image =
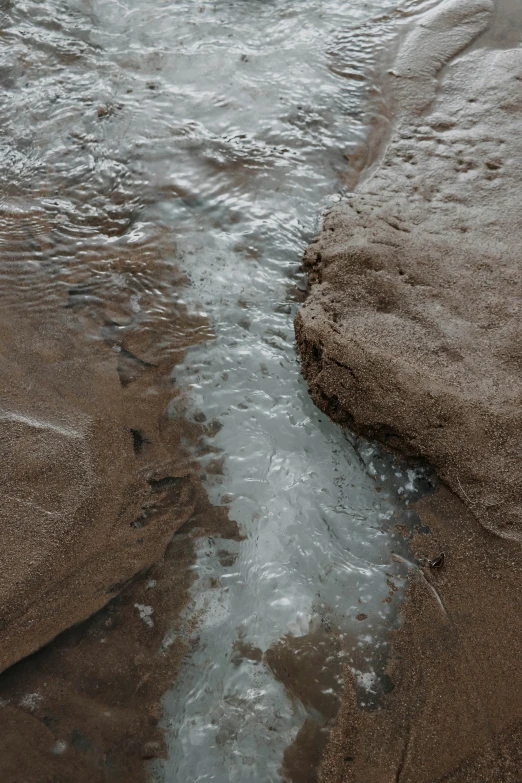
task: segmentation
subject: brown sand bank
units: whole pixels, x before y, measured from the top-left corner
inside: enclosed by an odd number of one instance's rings
[[[173,533],[190,517],[194,506],[195,479],[186,451],[181,445],[180,421],[167,415],[167,407],[176,394],[167,372],[184,350],[189,336],[194,341],[206,334],[206,325],[189,316],[182,331],[182,313],[177,313],[179,339],[170,341],[168,357],[154,356],[154,343],[165,337],[166,327],[130,317],[113,299],[109,311],[101,297],[82,307],[70,292],[62,304],[74,303],[74,308],[25,308],[21,292],[18,306],[11,303],[2,308],[1,390],[2,458],[4,473],[4,501],[2,505],[1,610],[0,671],[36,649],[73,623],[83,620],[109,601],[135,573],[152,564],[162,554]]]
[[[197,639],[197,618],[185,620],[183,615],[193,578],[194,543],[204,535],[237,536],[235,525],[228,522],[224,508],[211,507],[202,488],[195,492],[192,518],[180,528],[157,563],[126,586],[118,596],[92,618],[64,633],[44,648],[10,668],[0,676],[0,781],[7,783],[106,783],[110,782],[143,783],[148,780],[146,763],[165,754],[163,733],[159,726],[161,715],[161,698],[175,680],[183,659]]]
[[[351,199],[335,207],[327,216],[322,234],[304,257],[311,284],[310,296],[297,317],[296,330],[303,370],[316,403],[336,420],[405,453],[431,462],[446,486],[416,509],[433,533],[414,542],[418,556],[447,552],[441,571],[428,569],[414,577],[389,673],[395,685],[382,712],[367,713],[357,710],[348,678],[346,702],[323,767],[324,781],[474,781],[520,781],[520,722],[522,718],[522,628],[520,619],[522,518],[522,302],[520,193],[521,189],[522,50],[511,37],[494,49],[488,27],[506,28],[488,0],[442,3],[410,32],[389,75],[397,114],[394,132],[378,168]]]

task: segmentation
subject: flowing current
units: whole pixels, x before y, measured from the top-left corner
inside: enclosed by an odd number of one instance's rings
[[[239,541],[201,539],[188,618],[198,616],[197,639],[176,683],[164,697],[164,723],[169,759],[150,764],[151,779],[167,783],[281,781],[284,754],[307,719],[324,728],[332,717],[305,697],[299,653],[292,654],[291,687],[283,685],[276,652],[300,639],[325,649],[315,678],[325,699],[337,703],[342,691],[342,662],[352,666],[363,707],[378,704],[382,658],[408,562],[395,525],[419,487],[417,475],[380,456],[371,446],[350,439],[311,404],[294,350],[293,317],[306,285],[299,261],[307,242],[319,229],[321,212],[338,198],[349,197],[350,156],[365,145],[370,118],[384,109],[375,80],[375,62],[394,46],[401,23],[434,3],[411,0],[217,0],[211,3],[180,0],[22,0],[0,5],[3,28],[0,68],[4,80],[2,170],[20,209],[26,192],[37,193],[42,209],[59,213],[63,235],[61,258],[72,257],[79,232],[90,247],[120,241],[139,242],[168,234],[175,242],[169,262],[188,276],[183,298],[188,309],[208,317],[214,337],[188,353],[172,374],[185,399],[169,413],[215,423],[200,456],[202,475],[212,504],[226,505],[244,537]],[[181,295],[149,270],[131,297],[132,308],[166,308]],[[35,299],[53,303],[52,281],[70,286],[72,273],[46,265],[30,271]],[[85,228],[102,216],[108,226],[103,239]],[[113,285],[101,264],[93,272],[107,289]],[[333,679],[324,674],[332,657],[337,658]],[[177,643],[175,629],[163,644]],[[2,216],[12,226],[13,211]],[[16,285],[27,285],[21,273]]]

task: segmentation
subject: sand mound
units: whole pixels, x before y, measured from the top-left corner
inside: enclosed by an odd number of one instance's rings
[[[295,323],[303,370],[315,402],[333,418],[408,455],[428,459],[447,486],[418,507],[433,536],[417,538],[416,553],[433,556],[442,549],[449,555],[440,575],[425,568],[414,578],[389,673],[396,686],[380,715],[358,712],[349,677],[345,705],[325,762],[322,779],[407,782],[519,780],[520,721],[522,717],[519,602],[522,530],[522,275],[520,197],[522,182],[522,48],[486,48],[480,41],[464,53],[464,49],[488,24],[493,4],[484,0],[450,1],[424,16],[406,39],[390,77],[397,114],[395,130],[378,167],[352,198],[337,205],[327,216],[322,233],[304,256],[312,290]]]

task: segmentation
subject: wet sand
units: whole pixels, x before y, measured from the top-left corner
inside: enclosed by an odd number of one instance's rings
[[[343,781],[432,783],[436,781],[520,781],[521,760],[522,680],[520,603],[522,522],[520,461],[522,456],[520,313],[522,289],[518,265],[521,222],[518,213],[522,151],[520,136],[522,52],[505,16],[514,6],[473,0],[442,3],[410,31],[389,74],[396,114],[395,128],[381,161],[352,198],[335,207],[326,218],[322,233],[304,257],[312,290],[296,321],[297,342],[313,399],[334,419],[411,457],[424,459],[436,468],[444,486],[416,506],[421,521],[432,533],[416,537],[412,548],[420,559],[446,553],[441,569],[426,567],[413,575],[388,670],[394,687],[379,711],[359,710],[348,671],[344,705],[323,762],[320,779],[329,783]]]
[[[195,538],[216,533],[233,538],[238,533],[223,511],[209,506],[186,450],[205,428],[166,415],[176,392],[169,374],[188,346],[209,337],[208,324],[175,305],[156,310],[153,297],[164,281],[182,290],[185,281],[161,258],[173,256],[159,234],[143,246],[108,243],[100,256],[64,270],[50,228],[33,215],[15,214],[9,224],[8,238],[36,247],[55,277],[52,302],[38,303],[24,295],[25,283],[41,294],[32,274],[17,274],[21,286],[3,288],[2,305],[4,395],[1,403],[9,478],[4,508],[6,537],[2,566],[4,600],[2,663],[4,667],[42,646],[69,625],[84,621],[0,675],[2,743],[0,778],[7,781],[145,781],[145,762],[164,753],[159,703],[194,638],[192,625],[179,619],[188,599]],[[412,577],[410,594],[389,674],[395,686],[382,712],[359,711],[348,673],[345,701],[321,771],[324,780],[517,780],[517,676],[512,650],[519,646],[520,626],[514,608],[520,599],[519,559],[512,541],[518,518],[503,527],[503,510],[486,512],[479,455],[485,438],[470,441],[474,456],[450,451],[452,441],[467,437],[475,421],[472,401],[467,415],[468,430],[454,429],[463,409],[460,397],[439,449],[418,445],[428,430],[413,392],[428,372],[420,362],[412,380],[402,366],[394,376],[389,364],[406,340],[400,328],[394,351],[383,341],[378,363],[361,358],[361,406],[352,412],[353,388],[341,398],[327,386],[344,389],[346,369],[333,376],[326,332],[301,348],[315,397],[331,415],[404,451],[428,456],[468,509],[444,488],[417,509],[433,534],[415,540],[419,557],[446,553],[445,567]],[[290,652],[303,656],[304,668],[322,666],[321,641],[311,638],[270,651],[269,663],[283,682]],[[289,748],[285,760],[286,768],[315,780],[319,743],[327,742],[323,724],[307,723],[302,734],[310,737],[310,758],[302,760]],[[396,89],[396,104],[436,85],[430,72],[415,84]],[[516,418],[499,405],[499,419],[508,447],[514,448]],[[407,163],[390,147],[395,167],[379,186],[386,202],[393,200],[387,189]],[[496,473],[502,498],[514,475],[508,454]],[[419,161],[419,180],[439,177],[440,159],[430,171],[431,147]],[[395,397],[384,414],[379,403],[381,377],[389,377]],[[311,690],[306,706],[334,717],[321,692]],[[459,467],[457,489],[444,472],[445,449]],[[416,124],[417,104],[403,110],[404,134]],[[411,397],[407,423],[393,424],[400,406]],[[464,37],[472,37],[484,21],[464,20]],[[308,257],[311,277],[323,272],[312,250]],[[326,345],[320,362],[328,369],[317,382],[318,346]],[[433,335],[429,331],[418,347],[428,355]],[[497,177],[494,159],[484,174],[491,184]],[[401,143],[417,148],[427,140],[404,137]],[[121,228],[96,226],[114,240]],[[140,293],[140,276],[148,278],[150,295]],[[508,83],[507,112],[517,107]],[[438,395],[437,410],[445,410],[448,395]],[[480,89],[477,116],[484,117],[484,98]],[[457,24],[450,54],[461,45]],[[506,376],[493,376],[495,394]],[[506,310],[518,301],[514,285]],[[393,237],[401,230],[389,224],[383,228]],[[418,317],[400,312],[406,326]],[[419,361],[413,341],[408,361]],[[20,495],[20,488],[31,485],[33,495]],[[335,212],[327,225],[339,231]],[[498,213],[512,202],[506,194]],[[408,191],[402,180],[395,195]],[[332,242],[323,239],[325,257]],[[503,225],[513,226],[510,212]],[[90,621],[84,619],[106,604]],[[435,133],[447,133],[442,122]],[[349,301],[342,317],[354,308]],[[469,290],[469,274],[461,289]]]
[[[6,472],[2,520],[4,527],[1,576],[3,596],[0,680],[1,781],[145,781],[145,762],[164,753],[162,733],[158,726],[161,698],[176,677],[179,666],[194,639],[191,622],[182,619],[192,582],[196,539],[211,534],[235,538],[238,530],[223,508],[211,506],[201,485],[199,471],[188,450],[213,428],[211,422],[193,422],[178,415],[183,405],[170,374],[188,347],[211,336],[207,321],[172,301],[168,314],[147,303],[155,289],[141,285],[141,308],[133,307],[133,297],[143,275],[153,275],[155,287],[182,290],[187,283],[169,261],[169,248],[161,235],[123,250],[110,244],[99,261],[106,274],[94,274],[87,264],[77,264],[73,285],[71,268],[57,262],[53,302],[36,301],[37,286],[11,285],[2,292],[2,446]],[[22,266],[27,243],[20,237],[10,263]],[[174,401],[178,414],[169,413]]]
[[[183,659],[197,641],[197,618],[184,619],[183,611],[187,604],[193,578],[194,546],[199,537],[218,533],[231,538],[237,535],[234,523],[229,523],[223,509],[210,506],[202,490],[196,492],[193,516],[175,534],[165,553],[154,566],[143,572],[94,617],[62,634],[50,644],[0,675],[0,730],[0,780],[8,782],[40,783],[50,780],[60,783],[100,783],[113,780],[134,783],[146,783],[146,762],[165,754],[163,733],[158,724],[162,714],[161,698],[176,677]]]
[[[423,566],[420,573],[412,574],[402,614],[401,628],[394,636],[387,672],[393,687],[378,711],[360,710],[349,670],[346,674],[344,702],[321,767],[320,781],[391,781],[473,783],[497,780],[506,783],[519,782],[522,759],[522,712],[520,690],[520,638],[522,627],[517,606],[520,594],[520,562],[510,543],[486,535],[475,518],[450,491],[443,488],[416,506],[422,522],[430,528],[430,534],[417,536],[413,551],[423,561],[445,552],[445,564],[439,569]]]
[[[170,376],[189,347],[213,337],[207,319],[188,310],[182,301],[188,282],[172,261],[177,256],[171,227],[158,220],[154,208],[160,197],[184,198],[183,190],[158,188],[154,176],[144,177],[128,126],[121,130],[118,107],[103,101],[111,91],[108,60],[90,56],[102,49],[77,39],[74,12],[63,4],[11,8],[5,16],[5,41],[13,61],[5,70],[6,106],[6,144],[2,156],[5,186],[0,206],[0,351],[3,482],[0,628],[0,722],[2,729],[0,776],[1,781],[145,781],[145,760],[163,753],[159,701],[173,680],[193,637],[179,615],[189,600],[195,539],[218,531],[226,537],[238,534],[225,513],[210,506],[201,488],[200,470],[189,453],[213,423],[188,421],[182,417],[183,401]],[[124,92],[131,107],[140,86],[136,68]],[[142,86],[141,101],[149,110],[155,95],[152,82]],[[101,96],[92,85],[92,73],[105,80]],[[47,36],[50,24],[57,34],[51,43]],[[52,95],[41,83],[52,84]]]
[[[192,514],[197,480],[183,442],[183,425],[167,411],[177,394],[168,373],[190,344],[208,337],[209,329],[203,318],[189,315],[182,306],[172,308],[168,317],[132,307],[132,287],[140,273],[139,263],[151,264],[147,249],[136,243],[133,259],[130,249],[107,252],[102,262],[114,274],[119,266],[122,271],[118,292],[104,290],[104,277],[93,275],[87,265],[77,264],[77,275],[91,277],[71,285],[71,270],[64,267],[68,288],[55,281],[55,302],[52,307],[35,301],[35,292],[15,286],[4,288],[2,306],[1,400],[3,461],[6,471],[2,512],[4,533],[0,577],[3,599],[0,671],[43,645],[64,629],[92,614],[118,593],[126,582],[160,557],[172,535]],[[162,246],[157,245],[155,270],[159,287],[167,274],[175,285],[177,273],[161,262]],[[18,242],[18,257],[5,260],[3,268],[17,264],[28,243]],[[184,286],[183,278],[178,274],[178,287]]]
[[[3,541],[0,577],[3,598],[0,662],[1,670],[38,648],[75,622],[81,621],[103,606],[136,572],[151,565],[162,554],[170,537],[191,515],[194,503],[194,479],[187,457],[180,445],[180,427],[164,415],[173,390],[159,380],[156,367],[127,352],[125,359],[104,342],[90,342],[74,317],[24,315],[15,308],[5,309],[2,325],[2,430],[3,462],[6,473],[2,509]],[[132,382],[122,380],[122,362],[128,363],[137,376]]]

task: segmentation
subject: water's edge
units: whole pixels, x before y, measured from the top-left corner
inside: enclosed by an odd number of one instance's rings
[[[517,168],[490,177],[488,159],[502,151],[511,164],[522,155],[516,129],[520,121],[520,105],[513,100],[520,71],[519,5],[511,3],[470,3],[464,11],[462,4],[449,1],[413,30],[396,67],[397,128],[373,179],[364,183],[353,200],[336,206],[306,257],[312,292],[296,323],[299,348],[314,400],[328,416],[413,457],[422,456],[434,464],[447,484],[413,506],[426,529],[410,543],[423,567],[411,575],[399,631],[394,636],[387,672],[394,687],[382,702],[385,709],[370,714],[357,704],[355,679],[348,670],[341,713],[325,753],[320,781],[405,779],[418,781],[519,780],[522,757],[520,679],[519,643],[522,631],[516,596],[520,589],[519,417],[511,403],[511,393],[520,394],[519,363],[502,337],[514,328],[513,313],[520,309],[520,285],[512,286],[515,253],[507,251],[503,237],[517,235],[510,207],[520,187]],[[484,322],[492,301],[504,302],[499,322]],[[500,273],[485,283],[476,272],[488,262]],[[477,169],[467,181],[455,174],[466,160]],[[477,327],[488,343],[469,337]],[[444,208],[453,198],[460,205],[455,211]],[[443,333],[445,357],[438,350]],[[445,330],[451,320],[458,328]]]
[[[158,726],[160,697],[181,671],[175,688],[165,696],[163,722],[169,759],[153,768],[161,780],[280,780],[285,750],[300,730],[321,744],[339,703],[342,663],[347,661],[357,678],[359,702],[375,708],[387,687],[383,658],[409,560],[403,523],[413,524],[407,504],[423,490],[422,474],[381,457],[372,446],[350,440],[313,407],[295,359],[293,318],[305,287],[299,256],[318,228],[318,212],[348,192],[388,127],[387,89],[377,75],[403,24],[430,2],[353,3],[349,14],[339,0],[301,4],[213,3],[82,0],[25,1],[4,10],[5,142],[0,159],[8,184],[1,207],[3,304],[25,324],[16,334],[16,318],[6,317],[15,345],[6,362],[6,422],[36,458],[15,463],[32,478],[32,495],[11,469],[10,501],[29,527],[11,527],[12,506],[5,507],[6,529],[14,532],[2,573],[16,599],[6,625],[30,642],[23,655],[117,595],[104,610],[1,675],[0,691],[4,749],[0,762],[2,777],[12,780],[23,757],[28,782],[44,772],[58,780],[96,781],[109,774],[132,783],[144,780],[144,764],[166,752]],[[85,500],[75,516],[63,514],[63,498],[77,497],[80,483]],[[28,579],[22,590],[16,556],[21,538]],[[318,760],[312,757],[297,774],[311,774]],[[39,485],[43,463],[54,470]],[[133,573],[158,562],[128,585]],[[308,672],[321,673],[312,689]],[[25,452],[12,450],[9,465]],[[70,612],[64,620],[57,599]]]

